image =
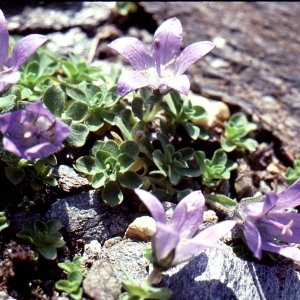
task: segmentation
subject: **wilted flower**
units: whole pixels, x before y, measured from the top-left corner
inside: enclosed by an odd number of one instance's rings
[[[45,43],[47,39],[45,36],[37,34],[32,34],[25,37],[20,40],[15,46],[11,54],[8,57],[9,36],[6,24],[5,18],[1,9],[0,10],[0,94],[4,93],[9,87],[18,82],[20,76],[19,69],[25,62],[39,47]]]
[[[294,260],[295,261],[300,261],[300,250],[296,247],[286,243],[300,243],[300,214],[291,211],[291,208],[300,205],[300,178],[294,184],[278,195],[273,192],[269,192],[260,202],[241,203],[236,210],[237,224],[243,232],[243,235],[248,246],[256,258],[261,259],[262,255],[262,250],[278,253]]]
[[[161,203],[155,196],[148,192],[140,189],[135,189],[135,192],[148,209],[156,222],[156,232],[152,240],[152,245],[154,261],[154,266],[162,271],[181,262],[183,259],[196,254],[205,249],[214,247],[219,248],[215,243],[217,241],[233,228],[237,221],[228,220],[214,225],[202,231],[193,237],[197,231],[203,219],[205,200],[201,191],[194,191],[184,198],[177,206],[168,224],[166,222],[165,212]]]
[[[36,101],[28,106],[24,109],[7,113],[0,115],[0,125],[3,136],[3,143],[4,149],[22,158],[29,160],[46,157],[58,151],[61,147],[61,143],[66,139],[70,132],[69,127],[64,123],[58,119],[47,109],[43,105],[42,101]]]
[[[186,71],[186,69],[209,52],[216,46],[213,43],[206,41],[194,43],[185,48],[180,55],[180,47],[182,40],[182,26],[180,21],[176,18],[172,18],[167,20],[159,26],[154,35],[153,40],[151,53],[141,41],[133,37],[126,37],[117,39],[108,45],[117,51],[128,60],[135,70],[130,70],[123,72],[119,78],[117,86],[121,97],[133,91],[143,87],[149,87],[154,90],[160,90],[161,93],[166,92],[171,88],[187,96],[190,89],[190,83],[188,77],[182,74]]]

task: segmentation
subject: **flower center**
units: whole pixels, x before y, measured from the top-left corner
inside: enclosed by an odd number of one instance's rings
[[[38,140],[43,140],[52,141],[55,135],[54,134],[53,128],[55,127],[55,121],[51,122],[47,117],[42,115],[43,116],[36,116],[34,120],[33,121],[29,120],[32,118],[28,118],[23,124],[24,130],[23,138],[28,139],[32,138]]]
[[[9,67],[3,66],[2,68],[2,72],[1,70],[0,75],[6,74],[9,73],[15,69],[15,67],[7,68]]]

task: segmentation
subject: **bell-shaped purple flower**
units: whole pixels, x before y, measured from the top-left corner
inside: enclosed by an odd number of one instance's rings
[[[61,147],[61,143],[68,137],[70,130],[68,126],[60,120],[55,117],[49,110],[44,107],[42,101],[37,101],[27,106],[25,109],[10,112],[0,115],[0,126],[3,136],[3,143],[4,149],[14,154],[19,157],[29,160],[46,157],[58,151]]]
[[[190,83],[188,77],[182,74],[186,71],[186,69],[209,52],[216,46],[212,43],[207,41],[199,42],[192,44],[187,47],[180,53],[180,47],[182,40],[182,26],[180,21],[176,18],[171,18],[162,23],[155,32],[152,45],[152,51],[151,53],[141,41],[133,37],[126,37],[117,39],[108,45],[109,47],[116,50],[130,62],[134,69],[123,72],[119,78],[117,86],[121,97],[133,91],[143,87],[148,87],[154,90],[160,90],[160,93],[166,93],[168,90],[173,89],[187,96],[190,89]]]
[[[300,214],[296,213],[292,208],[300,205],[300,178],[297,181],[283,192],[277,195],[276,193],[272,192],[267,193],[261,201],[255,202],[243,202],[237,207],[236,212],[237,224],[242,231],[246,242],[248,246],[256,258],[261,259],[263,250],[277,253],[284,256],[292,259],[295,261],[300,261],[300,250],[296,247],[288,244],[292,243],[300,244]]]
[[[15,46],[11,54],[8,57],[9,37],[5,18],[1,9],[0,10],[0,94],[4,93],[8,88],[17,83],[20,77],[19,69],[32,54],[41,46],[45,43],[47,39],[45,36],[37,34],[32,34],[25,37],[20,40]]]
[[[203,219],[205,200],[201,191],[194,191],[184,198],[177,206],[168,224],[166,222],[165,211],[160,201],[153,195],[145,190],[135,189],[135,192],[148,209],[156,222],[156,232],[152,239],[152,244],[154,263],[154,267],[163,271],[181,262],[185,259],[189,257],[197,254],[201,251],[208,248],[220,248],[215,243],[235,226],[236,221],[227,220],[214,225],[202,231],[194,236],[198,229]]]

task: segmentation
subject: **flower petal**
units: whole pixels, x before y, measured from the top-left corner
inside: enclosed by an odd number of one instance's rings
[[[285,208],[291,208],[300,205],[300,177],[297,181],[284,191],[278,195],[279,198],[276,204],[275,210],[281,210]]]
[[[276,205],[278,200],[278,195],[274,192],[268,192],[265,197],[264,199],[263,206],[262,215],[268,214]]]
[[[161,89],[163,89],[165,85],[185,95],[186,96],[188,95],[190,88],[190,82],[187,76],[186,75],[182,75],[172,78],[171,78],[165,81],[161,82],[158,88]]]
[[[194,191],[181,200],[177,206],[169,223],[167,224],[180,234],[180,239],[188,239],[192,238],[195,233],[198,229],[201,223],[203,218],[203,214],[204,210],[205,200],[201,191]]]
[[[266,251],[274,252],[286,257],[298,262],[300,261],[300,250],[296,247],[285,245],[283,245],[273,242],[266,241],[268,242],[264,242],[262,246],[262,249]]]
[[[154,253],[157,260],[161,260],[164,259],[175,249],[179,242],[179,236],[178,232],[177,232],[168,226],[162,223],[158,222],[156,225],[157,230],[153,238],[153,243]]]
[[[148,209],[155,220],[157,222],[159,222],[165,224],[166,222],[165,211],[163,206],[159,200],[152,194],[151,193],[141,189],[134,189],[135,192]]]
[[[15,72],[0,75],[0,93],[4,93],[8,88],[14,84],[15,84],[19,81],[20,77],[20,72],[18,71],[13,71]]]
[[[157,37],[160,42],[160,56],[161,64],[164,65],[170,62],[173,58],[179,54],[182,40],[182,26],[180,21],[176,18],[171,18],[162,23],[157,29],[153,38],[153,42]]]
[[[153,66],[153,60],[149,51],[146,47],[141,41],[136,38],[132,37],[125,37],[123,38],[119,38],[110,43],[108,46],[109,47],[119,52],[122,56],[126,58],[133,67],[135,69],[139,71],[147,69]]]
[[[9,36],[8,32],[5,18],[3,13],[1,9],[0,10],[0,42],[1,40],[0,47],[0,67],[2,70],[3,64],[4,66],[8,56],[8,50]]]
[[[236,225],[236,221],[229,220],[221,222],[209,227],[198,234],[192,239],[181,245],[181,244],[178,245],[172,265],[175,265],[181,261],[188,256],[197,254],[201,251],[210,248],[220,248],[220,246],[215,244],[215,243],[228,232]]]
[[[8,67],[15,67],[18,71],[20,68],[31,55],[35,53],[38,48],[44,44],[47,40],[45,36],[37,34],[31,34],[21,39],[15,46],[12,52],[7,60],[6,65]]]
[[[260,233],[255,225],[248,220],[246,219],[244,224],[241,227],[243,231],[244,236],[246,240],[246,242],[249,248],[253,253],[256,258],[261,259],[262,255],[262,246],[263,242]]]
[[[174,65],[174,68],[176,71],[177,76],[182,75],[186,70],[188,68],[194,63],[198,60],[200,59],[212,50],[215,46],[214,44],[208,41],[202,41],[204,42],[199,42],[192,44],[185,48],[177,59]]]
[[[54,145],[50,143],[41,143],[43,144],[38,144],[25,150],[22,155],[22,157],[26,159],[31,161],[36,159],[39,158],[44,158],[58,151],[59,149]]]
[[[286,242],[291,243],[295,243],[299,244],[300,242],[300,214],[296,213],[278,212],[272,212],[265,217],[261,219],[257,220],[264,229],[265,227],[264,233],[267,237],[268,238],[273,238]],[[292,233],[292,235],[286,234],[288,233],[282,234],[282,229],[270,224],[262,222],[265,220],[269,220],[274,221],[286,226],[287,225],[293,220],[293,224],[289,227],[288,228]]]
[[[118,92],[121,97],[131,92],[140,88],[148,86],[152,88],[156,87],[150,83],[142,74],[136,71],[130,70],[128,70],[123,72],[120,76],[118,80],[117,86]]]

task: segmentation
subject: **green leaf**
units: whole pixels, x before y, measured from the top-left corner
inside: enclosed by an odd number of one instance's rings
[[[85,124],[88,128],[90,131],[94,132],[98,130],[104,125],[104,121],[102,119],[97,113],[89,112],[88,115],[85,120]]]
[[[84,120],[84,119],[87,115],[88,111],[88,106],[86,103],[78,101],[76,101],[72,103],[65,112],[66,116],[71,118],[75,121],[79,121],[77,122]]]
[[[57,255],[57,251],[56,248],[47,246],[48,247],[41,247],[37,248],[37,249],[41,255],[45,258],[49,260],[53,260],[56,259]]]
[[[121,185],[122,185],[127,188],[132,189],[138,188],[142,186],[143,183],[139,175],[134,172],[130,171],[128,171],[124,173],[118,172],[117,175],[117,179]]]
[[[129,155],[127,154],[123,154],[123,153],[118,156],[117,160],[119,164],[119,171],[122,172],[123,172],[127,171],[130,167],[135,161],[135,159]]]
[[[16,96],[14,95],[8,95],[6,96],[0,97],[0,109],[1,113],[3,113],[7,112],[11,110],[15,107],[16,100]]]
[[[81,147],[85,144],[86,140],[87,137],[89,133],[89,129],[85,125],[81,124],[73,124],[70,126],[71,132],[66,141],[69,146],[80,147]]]
[[[234,200],[224,195],[220,194],[204,194],[204,197],[208,199],[219,203],[223,205],[231,207],[235,207],[237,204],[238,203]]]
[[[64,108],[66,100],[66,95],[64,91],[62,90],[60,86],[50,86],[45,92],[43,98],[43,102],[45,105],[55,116],[60,117],[64,111]]]
[[[132,102],[132,110],[135,115],[141,120],[143,120],[143,100],[140,98],[134,98]]]
[[[238,147],[244,148],[250,151],[251,152],[255,151],[256,147],[256,141],[254,139],[248,138],[244,138],[246,139],[241,139],[240,141],[235,143]]]
[[[119,148],[119,146],[115,141],[111,140],[110,140],[106,142],[105,143],[103,146],[103,151],[105,151],[109,153],[111,157],[117,158],[121,152]]]
[[[95,167],[95,158],[91,156],[85,156],[78,158],[76,161],[76,165],[74,166],[77,171],[81,172],[86,174],[93,175],[98,171],[98,168]]]
[[[186,123],[182,123],[183,126],[191,138],[195,140],[198,139],[198,138],[200,134],[200,128],[196,125],[189,122],[184,122]]]
[[[10,166],[4,167],[5,173],[10,182],[16,185],[20,183],[25,177],[26,175],[23,169],[18,167]]]
[[[222,149],[227,152],[231,152],[236,149],[236,145],[232,142],[230,140],[226,140],[226,138],[222,135],[220,139]]]
[[[99,188],[100,188],[105,185],[107,178],[103,172],[99,172],[95,174],[92,179],[92,187],[96,189]]]
[[[115,206],[119,204],[123,201],[123,195],[117,183],[112,181],[108,183],[107,183],[104,188],[102,192],[102,197],[104,202],[111,206]]]
[[[139,152],[139,147],[137,143],[133,141],[124,141],[120,146],[120,150],[121,152],[129,155],[134,158],[138,156]]]

